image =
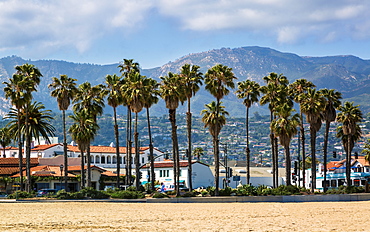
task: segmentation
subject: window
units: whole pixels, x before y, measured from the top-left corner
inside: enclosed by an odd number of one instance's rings
[[[326,184],[326,186],[324,181],[322,181],[322,184],[323,188],[324,186],[329,187],[330,187],[329,182],[330,184],[329,180],[326,180]]]
[[[94,156],[91,156],[90,159],[90,161],[93,165],[94,161]]]
[[[361,185],[364,186],[366,185],[366,180],[361,180]]]
[[[105,156],[101,156],[101,163],[104,164],[106,163],[105,158]]]
[[[116,156],[113,156],[113,164],[116,164],[117,163],[117,159]]]
[[[140,163],[144,164],[145,163],[145,159],[146,158],[142,157],[142,162]]]
[[[107,164],[111,164],[111,156],[107,156]]]
[[[331,187],[337,187],[337,183],[336,180],[331,180]]]
[[[99,164],[100,162],[100,158],[101,157],[97,156],[95,158],[95,163]]]
[[[167,177],[169,177],[169,170],[167,170]]]
[[[339,179],[338,182],[338,187],[344,185],[345,181],[345,179]]]
[[[126,164],[126,157],[123,157],[123,164]]]
[[[360,179],[354,179],[354,186],[359,186],[360,184]]]
[[[162,169],[161,171],[160,169],[160,173],[159,177],[163,177]]]

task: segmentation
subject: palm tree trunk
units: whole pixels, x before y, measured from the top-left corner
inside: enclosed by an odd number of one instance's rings
[[[139,146],[138,136],[139,134],[137,129],[138,121],[138,113],[135,113],[135,130],[134,134],[135,146],[135,169],[136,175],[135,182],[136,190],[139,191],[140,183],[139,175],[140,169],[140,165]]]
[[[132,184],[132,154],[131,156],[132,148],[132,143],[131,139],[132,137],[131,130],[132,132],[131,124],[132,120],[130,107],[128,105],[127,110],[127,136],[126,134],[127,140],[127,147],[126,151],[127,155],[127,169],[126,173],[127,177],[127,184],[131,186]]]
[[[325,131],[324,144],[323,148],[324,164],[324,176],[323,191],[326,192],[327,190],[327,183],[326,185],[327,180],[326,176],[327,170],[327,155],[328,139],[329,133],[330,123],[327,119],[326,124]]]
[[[90,143],[89,146],[88,145],[86,154],[87,162],[87,187],[92,187],[91,182],[91,158],[90,147]]]
[[[189,191],[192,191],[192,142],[191,138],[192,120],[192,115],[190,107],[190,99],[189,97],[187,101],[188,103],[187,121],[188,139],[188,147],[187,151],[188,161],[188,183]]]
[[[311,125],[310,127],[310,131],[311,139],[310,137],[311,145],[311,191],[313,194],[316,188],[316,153],[315,155],[316,150],[315,146],[316,142],[316,131]]]
[[[85,188],[85,160],[84,153],[85,152],[81,151],[81,189]]]
[[[62,111],[63,129],[63,141],[64,165],[64,185],[65,191],[68,191],[68,160],[67,147],[66,136],[67,138],[66,131],[66,125],[65,110]]]
[[[30,164],[30,150],[31,144],[30,146],[31,140],[29,130],[28,109],[28,105],[26,105],[26,112],[25,125],[25,129],[26,147],[25,151],[26,155],[26,174],[27,178],[26,187],[26,191],[30,193],[31,191],[31,183]]]
[[[150,177],[151,187],[152,191],[155,191],[155,179],[154,162],[153,146],[152,139],[151,130],[150,119],[149,112],[149,108],[150,107],[146,108],[147,112],[147,121],[148,129],[149,143],[149,147],[150,165]]]
[[[246,166],[247,170],[246,177],[246,183],[249,184],[250,184],[250,155],[249,138],[249,107],[247,107],[246,110]]]
[[[351,186],[351,180],[350,176],[351,172],[351,142],[352,136],[353,135],[349,134],[347,136],[347,143],[346,160],[346,177],[347,187]]]
[[[275,137],[274,140],[274,144],[275,150],[274,148],[275,164],[275,181],[277,188],[279,185],[279,174],[278,170],[279,172],[278,166],[279,168],[278,152],[278,138]]]
[[[121,159],[120,155],[119,138],[119,133],[118,129],[117,118],[116,107],[113,107],[114,113],[114,129],[116,144],[116,151],[117,163],[116,172],[117,176],[116,183],[117,188],[120,188],[120,165]]]
[[[176,116],[176,109],[169,109],[169,121],[171,122],[172,132],[172,136],[173,150],[174,168],[174,182],[176,194],[177,195],[179,194],[178,189],[179,191],[178,184],[178,173],[179,175],[178,166],[178,161],[179,157],[178,152],[178,148],[177,143],[178,143],[177,139],[177,135]]]
[[[300,113],[301,123],[300,127],[301,133],[300,132],[301,136],[302,152],[302,180],[303,180],[302,184],[305,189],[306,187],[305,183],[306,181],[306,163],[305,146],[305,134],[303,124],[303,116],[301,111]]]
[[[17,109],[17,116],[18,124],[17,122],[18,130],[18,153],[19,161],[20,179],[20,190],[22,191],[24,190],[23,181],[23,162],[22,145],[22,141],[20,119],[20,111],[21,110]]]
[[[214,136],[213,140],[214,146],[215,165],[215,196],[218,196],[219,194],[219,165],[220,161],[219,156],[219,141],[217,136]]]
[[[276,177],[275,179],[276,172],[275,168],[276,168],[275,164],[276,164],[275,150],[274,141],[274,135],[272,131],[271,124],[273,120],[273,114],[271,110],[270,112],[270,135],[271,149],[272,163],[273,184],[273,188],[275,188],[277,187],[276,182]]]
[[[285,151],[286,169],[286,186],[291,185],[291,163],[290,150],[289,145],[285,147],[284,146]]]

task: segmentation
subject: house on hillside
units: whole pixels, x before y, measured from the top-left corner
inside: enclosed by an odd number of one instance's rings
[[[192,186],[193,188],[213,186],[214,181],[214,177],[208,165],[205,164],[198,161],[193,160],[191,164],[192,166]],[[158,161],[154,162],[155,180],[160,182],[167,182],[174,183],[173,176],[174,178],[173,167],[173,161],[167,160],[163,161]],[[180,161],[180,183],[188,188],[189,184],[188,175],[188,170],[189,166],[188,161]],[[139,180],[144,184],[148,182],[150,178],[150,162],[140,168],[143,177]]]

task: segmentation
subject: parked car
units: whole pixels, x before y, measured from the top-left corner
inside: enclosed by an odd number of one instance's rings
[[[58,191],[57,189],[42,189],[38,190],[38,192],[36,196],[38,197],[42,197],[44,196],[56,194]]]

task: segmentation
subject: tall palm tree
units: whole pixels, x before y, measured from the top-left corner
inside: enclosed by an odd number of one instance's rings
[[[302,173],[303,179],[302,177],[303,182],[303,186],[305,186],[305,177],[306,171],[305,173],[306,167],[305,168],[306,161],[305,163],[306,158],[305,151],[305,132],[303,122],[304,122],[303,117],[303,113],[301,109],[301,105],[300,98],[301,95],[307,92],[307,89],[316,87],[313,83],[305,79],[299,79],[289,85],[289,95],[291,95],[292,96],[294,101],[299,104],[300,125],[300,134],[299,132],[301,142],[302,152]],[[299,153],[298,155],[298,161],[299,159]],[[299,147],[298,150],[300,150]]]
[[[188,143],[187,153],[188,159],[188,175],[189,191],[192,191],[192,167],[191,162],[192,162],[191,158],[192,148],[192,142],[191,138],[192,122],[191,104],[190,100],[196,93],[200,89],[200,85],[202,85],[203,75],[202,77],[203,74],[199,71],[200,67],[196,65],[184,64],[181,69],[180,75],[184,80],[185,89],[185,93],[187,100],[187,121]]]
[[[182,82],[183,79],[179,77],[180,76],[169,71],[168,76],[160,77],[162,81],[160,87],[161,97],[165,100],[166,106],[169,110],[169,119],[171,123],[172,139],[173,150],[174,166],[174,176],[175,190],[177,195],[179,195],[179,176],[180,172],[179,167],[179,152],[177,135],[176,114],[176,110],[179,106],[179,102],[183,103],[186,99],[185,91],[184,86]]]
[[[74,104],[73,109],[75,112],[86,111],[87,114],[91,114],[92,118],[96,124],[97,121],[97,116],[99,116],[103,113],[103,109],[105,105],[104,103],[105,91],[103,91],[104,87],[103,85],[90,86],[92,85],[88,82],[86,82],[78,86],[79,87],[72,102],[76,104]],[[87,186],[91,188],[91,168],[90,164],[91,160],[90,153],[90,146],[88,146],[86,151],[87,167]],[[94,139],[95,133],[94,136],[89,137],[89,141],[92,141]]]
[[[221,105],[222,102],[217,103],[214,101],[210,103],[205,105],[206,109],[202,110],[201,114],[203,115],[202,120],[204,122],[206,129],[208,126],[208,129],[213,139],[213,148],[215,156],[215,180],[216,184],[215,195],[218,196],[219,194],[218,188],[219,170],[219,156],[218,158],[219,150],[219,135],[222,128],[226,123],[226,117],[229,113],[224,109],[225,107]]]
[[[31,92],[26,90],[29,88],[34,89],[35,87],[31,84],[29,80],[22,75],[14,74],[8,82],[4,82],[5,85],[4,90],[6,99],[10,99],[12,105],[14,105],[17,110],[18,120],[18,131],[22,130],[21,129],[21,124],[20,120],[21,110],[32,98]],[[22,137],[21,133],[17,133],[18,147],[19,168],[20,170],[20,190],[22,191],[24,190],[23,179],[23,165],[22,142]]]
[[[2,146],[3,150],[3,158],[6,158],[6,153],[5,155],[6,148],[11,142],[12,141],[12,137],[11,135],[8,127],[2,127],[4,128],[0,128],[0,145]],[[18,123],[17,124],[18,126]]]
[[[206,83],[205,89],[213,95],[216,99],[216,103],[217,105],[216,110],[221,110],[220,104],[220,100],[225,96],[229,94],[230,90],[228,88],[235,89],[234,79],[237,79],[232,71],[232,68],[219,64],[213,67],[206,72],[205,77],[205,85]],[[213,150],[215,150],[215,184],[216,190],[215,194],[218,195],[219,189],[219,142],[213,145],[217,145],[217,148]],[[215,113],[219,116],[220,111]]]
[[[147,92],[144,84],[146,77],[137,72],[130,72],[125,82],[126,88],[125,86],[126,91],[123,93],[125,98],[126,99],[130,109],[135,115],[135,130],[134,134],[135,148],[135,166],[136,176],[135,181],[136,189],[139,190],[140,184],[139,176],[140,168],[140,157],[139,150],[140,150],[138,137],[139,133],[137,129],[138,121],[138,113],[142,111],[146,99],[145,99]]]
[[[338,108],[341,104],[340,100],[342,97],[340,92],[333,90],[335,89],[330,89],[330,90],[325,88],[325,89],[320,90],[320,92],[325,99],[326,103],[325,104],[325,108],[323,112],[323,119],[325,122],[325,126],[324,145],[323,149],[324,161],[324,192],[326,192],[327,188],[326,180],[327,164],[327,154],[328,140],[330,124],[331,122],[335,121],[336,117],[336,108]]]
[[[155,181],[154,162],[154,155],[152,137],[151,131],[150,116],[150,108],[152,105],[157,103],[159,99],[158,97],[160,94],[158,89],[159,87],[159,83],[155,80],[150,78],[146,78],[145,84],[145,90],[146,94],[144,104],[145,109],[146,107],[147,123],[148,127],[149,145],[150,168],[150,176],[151,188],[154,192],[155,188]]]
[[[286,180],[286,185],[291,185],[291,165],[290,148],[289,150],[291,140],[297,132],[297,127],[299,124],[299,114],[291,114],[295,111],[289,104],[285,103],[282,105],[277,107],[276,110],[278,118],[274,119],[272,123],[272,128],[276,136],[279,137],[280,144],[284,147],[285,153]]]
[[[306,116],[307,121],[310,125],[310,133],[311,155],[311,191],[314,192],[316,188],[316,137],[317,131],[321,128],[322,122],[322,113],[325,108],[325,98],[315,89],[308,89],[307,92],[301,95],[299,100],[301,103],[301,110]]]
[[[63,128],[63,140],[64,162],[64,178],[65,190],[68,191],[68,160],[66,134],[66,124],[65,111],[69,108],[71,101],[74,97],[74,96],[77,91],[76,82],[77,80],[69,77],[66,75],[60,75],[60,79],[54,76],[52,79],[53,82],[47,86],[52,89],[51,96],[56,98],[58,103],[59,110],[63,111],[62,112]]]
[[[122,104],[124,100],[123,97],[121,89],[122,85],[122,78],[115,74],[113,75],[107,75],[105,79],[105,83],[106,83],[105,89],[107,92],[107,103],[113,108],[114,118],[114,131],[116,143],[116,151],[117,163],[116,172],[117,174],[116,185],[118,189],[120,186],[120,167],[121,159],[120,155],[119,134],[117,119],[117,107]]]
[[[270,111],[270,133],[271,149],[273,165],[272,169],[273,171],[273,187],[278,187],[278,146],[277,141],[272,129],[271,124],[274,118],[274,113],[279,105],[281,105],[286,102],[290,105],[293,105],[292,101],[288,97],[288,89],[287,87],[289,83],[288,79],[282,74],[271,73],[263,78],[267,85],[260,87],[260,90],[264,95],[261,97],[260,102],[261,105],[269,104],[268,107]]]
[[[131,112],[130,107],[127,102],[128,100],[124,98],[122,103],[127,109],[126,142],[126,159],[127,163],[126,168],[126,180],[128,185],[132,185],[132,180],[131,176],[132,172],[132,157],[131,152],[132,154],[132,116]],[[133,59],[123,59],[123,60],[118,66],[120,69],[121,74],[122,72],[123,82],[121,91],[124,92],[126,91],[126,86],[129,86],[124,84],[127,80],[130,73],[140,73],[140,68],[139,63],[136,62],[135,63]]]
[[[243,100],[244,98],[243,103],[246,107],[246,157],[247,165],[246,163],[247,168],[246,181],[248,185],[250,182],[250,157],[249,136],[249,110],[253,103],[258,102],[258,98],[260,95],[260,86],[257,82],[249,80],[244,80],[246,81],[238,82],[238,89],[236,92],[238,98]]]
[[[363,148],[365,148],[360,152],[363,153],[365,154],[364,157],[367,162],[370,163],[370,139],[368,139],[365,143]]]
[[[32,97],[32,92],[37,91],[36,88],[40,83],[40,79],[42,75],[38,68],[37,68],[33,65],[27,63],[22,65],[18,66],[15,67],[16,71],[16,74],[20,75],[29,80],[29,84],[31,85],[31,88],[29,88],[25,89],[31,97],[31,99],[30,100],[34,97]],[[25,151],[26,153],[26,173],[27,177],[26,190],[31,193],[31,178],[30,167],[31,169],[30,163],[31,143],[31,139],[29,134],[27,133],[29,132],[28,128],[26,128],[25,133],[26,143]],[[27,115],[28,111],[28,105],[32,103],[30,102],[32,101],[27,101],[25,107],[26,118],[25,123],[26,127],[28,127],[29,124]]]
[[[84,153],[87,152],[89,147],[90,147],[90,143],[93,139],[99,128],[94,117],[91,113],[86,110],[79,111],[74,111],[74,114],[69,116],[75,123],[69,128],[69,133],[71,133],[72,139],[76,142],[81,153],[81,189],[85,187],[85,176]],[[89,166],[89,161],[88,164]]]
[[[346,136],[346,138],[343,137],[344,144],[347,144],[346,149],[346,174],[347,186],[350,186],[351,158],[351,152],[354,145],[355,141],[357,141],[361,136],[361,130],[358,124],[363,119],[361,110],[359,109],[359,105],[353,105],[353,102],[346,102],[337,108],[341,111],[337,116],[337,121],[342,123],[342,130],[343,136]],[[359,134],[360,136],[355,136]]]

